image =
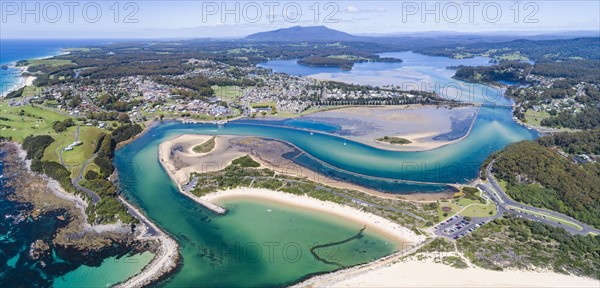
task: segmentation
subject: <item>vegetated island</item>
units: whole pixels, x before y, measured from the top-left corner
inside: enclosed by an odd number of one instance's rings
[[[392,136],[384,136],[384,137],[376,139],[376,141],[387,143],[395,145],[399,145],[410,144],[413,142],[409,140],[404,138]]]
[[[198,153],[207,153],[213,150],[215,146],[215,136],[213,136],[205,142],[196,146],[193,148],[193,152]]]
[[[311,56],[298,60],[297,63],[303,65],[313,67],[337,67],[343,70],[348,71],[352,70],[355,63],[374,62],[396,63],[400,63],[403,61],[401,59],[389,57],[380,57],[377,55],[355,56],[356,55],[331,55],[329,56]]]

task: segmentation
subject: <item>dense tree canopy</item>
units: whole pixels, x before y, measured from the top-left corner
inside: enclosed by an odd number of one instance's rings
[[[566,214],[584,222],[600,227],[600,173],[600,163],[589,163],[582,165],[576,164],[572,159],[568,159],[544,145],[551,146],[558,145],[568,151],[578,152],[597,151],[597,132],[590,132],[574,133],[570,135],[560,134],[559,136],[542,138],[539,142],[525,141],[512,144],[496,155],[496,162],[493,167],[495,176],[507,182],[507,192],[513,199],[539,207],[548,208]]]

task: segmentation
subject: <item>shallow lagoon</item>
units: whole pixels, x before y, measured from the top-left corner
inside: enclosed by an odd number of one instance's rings
[[[510,108],[482,107],[470,135],[462,141],[438,149],[421,152],[397,152],[381,150],[333,136],[319,133],[335,127],[314,123],[315,133],[291,127],[310,128],[312,124],[291,122],[282,127],[233,122],[223,126],[166,122],[151,129],[146,134],[117,152],[115,162],[125,194],[162,228],[175,237],[180,244],[184,263],[181,271],[165,284],[171,287],[196,285],[211,286],[284,286],[315,273],[331,271],[338,267],[302,258],[298,263],[291,263],[282,256],[273,260],[240,251],[238,247],[264,246],[266,242],[284,243],[291,240],[301,243],[302,248],[312,243],[336,241],[352,235],[357,228],[325,217],[287,208],[278,212],[282,214],[276,217],[264,212],[272,207],[264,203],[241,201],[225,203],[231,212],[225,216],[216,216],[178,192],[158,162],[157,147],[160,142],[180,134],[228,134],[262,136],[287,141],[311,155],[297,158],[302,165],[320,167],[320,171],[345,179],[362,182],[367,186],[383,186],[377,177],[387,178],[385,184],[398,193],[434,192],[444,185],[398,183],[394,180],[404,180],[443,183],[465,182],[477,176],[478,167],[488,155],[513,142],[533,138],[536,134],[515,123]],[[385,240],[375,235],[367,235],[366,240],[353,243],[342,255],[346,266],[389,254],[394,250]],[[411,62],[406,58],[403,64],[382,63],[389,66],[400,65],[395,73],[409,72],[421,79],[439,79],[450,82],[451,73],[445,67],[454,64],[453,60],[438,62],[440,57],[416,56],[435,59],[410,67]],[[371,76],[355,78],[361,66],[380,63],[364,63],[355,67],[354,80],[367,84]],[[494,90],[499,102],[510,104],[510,100],[500,96],[501,91]],[[481,101],[486,100],[480,95],[473,97]]]
[[[206,286],[211,287],[262,287],[285,286],[313,274],[336,270],[338,266],[317,262],[308,251],[308,247],[315,244],[343,240],[357,233],[361,226],[330,215],[304,211],[298,208],[282,207],[275,204],[246,200],[224,202],[230,212],[223,216],[218,216],[181,194],[170,180],[158,162],[157,156],[158,144],[184,130],[164,131],[151,130],[136,141],[117,151],[115,162],[119,170],[121,183],[129,199],[143,210],[150,218],[179,242],[183,263],[181,270],[164,285],[168,287]],[[337,261],[347,266],[366,262],[392,253],[397,248],[384,238],[367,230],[364,237],[338,248],[335,255]],[[268,257],[272,246],[276,257]],[[293,253],[299,246],[300,256]],[[283,246],[287,249],[284,255]]]

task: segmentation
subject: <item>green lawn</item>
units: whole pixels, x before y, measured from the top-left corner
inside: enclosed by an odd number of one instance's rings
[[[527,124],[535,126],[541,126],[541,121],[544,119],[551,117],[551,116],[548,112],[542,111],[537,112],[531,109],[528,109],[525,113],[525,119]]]
[[[460,215],[464,216],[475,217],[489,217],[496,214],[496,210],[495,206],[491,200],[487,205],[483,204],[476,204],[465,209],[465,210],[460,213]]]
[[[503,190],[504,191],[506,192],[507,190],[507,183],[506,181],[501,179],[495,178],[495,179],[498,184]]]
[[[212,87],[215,93],[215,97],[217,97],[221,100],[227,102],[235,101],[236,100],[244,95],[244,90],[242,89],[238,86],[215,86],[217,85],[213,86]]]
[[[437,210],[438,214],[438,219],[442,220],[450,217],[454,215],[465,207],[470,206],[459,214],[461,215],[472,217],[484,217],[491,216],[489,212],[495,213],[495,206],[491,202],[486,205],[482,203],[478,200],[473,200],[465,197],[461,197],[461,198],[443,201],[440,202]],[[441,209],[444,207],[448,207],[452,210],[446,215],[448,216],[442,216],[445,212]],[[481,192],[477,192],[476,196],[480,196]]]
[[[499,60],[514,61],[525,61],[529,60],[527,57],[521,54],[517,51],[509,54],[503,54],[499,56],[494,57]]]
[[[26,60],[25,64],[21,66],[57,66],[70,65],[74,65],[74,64],[71,60],[53,59],[28,59],[30,60]]]
[[[264,102],[260,103],[253,103],[249,105],[254,108],[255,107],[267,107],[276,106],[276,102]]]
[[[86,126],[80,126],[80,134],[79,141],[83,142],[82,145],[74,147],[74,149],[70,151],[63,151],[63,158],[65,166],[70,169],[74,176],[78,174],[83,165],[92,155],[94,150],[95,150],[98,139],[103,132],[101,128]],[[60,151],[75,141],[75,135],[76,127],[74,126],[63,132],[56,137],[52,136],[56,139],[45,151],[43,160],[60,162]]]
[[[61,121],[67,118],[67,117],[54,111],[37,107],[38,106],[32,107],[31,105],[16,107],[10,107],[6,101],[0,101],[0,129],[0,136],[7,137],[12,137],[14,141],[21,142],[29,135],[36,135],[47,134],[56,138],[57,133],[54,132],[52,128],[52,123],[55,121]]]

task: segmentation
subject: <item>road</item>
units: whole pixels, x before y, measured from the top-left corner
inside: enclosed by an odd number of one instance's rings
[[[95,204],[100,201],[100,198],[98,194],[97,194],[93,191],[87,188],[80,185],[79,186],[79,182],[83,179],[83,174],[89,164],[92,160],[94,160],[97,155],[97,153],[96,153],[85,162],[77,178],[72,179],[72,184],[79,190],[85,193],[91,198],[92,202],[92,204],[96,205]]]
[[[561,227],[573,234],[585,235],[591,233],[600,234],[600,230],[593,228],[588,225],[570,217],[560,213],[540,208],[534,207],[512,200],[501,187],[497,182],[491,172],[495,160],[493,160],[486,168],[485,172],[489,183],[479,184],[478,187],[486,193],[496,204],[499,209],[498,212],[501,213],[508,212],[527,219],[544,223],[556,227]],[[565,224],[564,222],[570,222],[572,225]],[[579,226],[580,230],[573,226]]]
[[[90,162],[96,158],[97,154],[95,154],[87,160],[84,164],[77,178],[72,178],[72,183],[76,189],[85,193],[91,198],[92,204],[96,205],[95,204],[100,201],[100,197],[93,191],[78,184],[83,178],[83,174]],[[75,138],[75,142],[79,142],[80,126],[77,124]],[[62,165],[66,166],[63,159],[63,153],[64,149],[60,149],[59,159]]]
[[[155,225],[152,224],[149,220],[130,204],[121,196],[119,196],[118,199],[123,205],[127,207],[128,213],[140,221],[147,229],[147,235],[152,236],[159,236],[160,234]]]
[[[463,216],[457,214],[453,216],[434,227],[433,231],[436,235],[454,239],[460,238],[480,227],[486,223],[500,217],[502,214],[498,213],[494,215],[495,216],[482,218],[472,217],[470,221],[465,220]]]

